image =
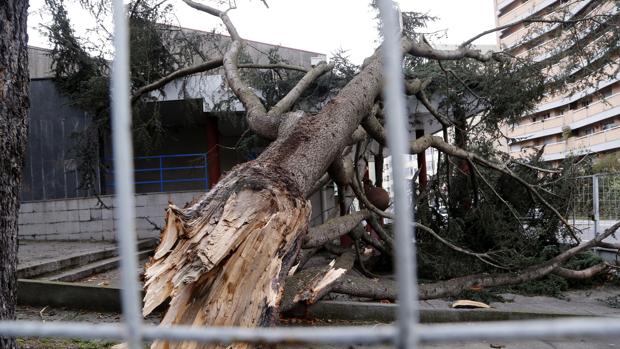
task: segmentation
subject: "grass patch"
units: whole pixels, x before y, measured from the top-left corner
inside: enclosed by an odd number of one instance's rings
[[[56,349],[60,348],[67,349],[107,349],[118,343],[108,341],[98,340],[65,339],[55,338],[19,338],[16,340],[18,348],[27,349]]]

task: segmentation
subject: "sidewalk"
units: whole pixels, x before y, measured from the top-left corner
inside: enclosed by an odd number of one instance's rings
[[[18,269],[20,268],[42,263],[49,262],[73,255],[84,254],[91,252],[95,252],[116,247],[116,243],[108,241],[59,241],[51,240],[47,241],[43,240],[20,240],[18,252]]]

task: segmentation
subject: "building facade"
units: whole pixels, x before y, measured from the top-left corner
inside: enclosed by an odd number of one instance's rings
[[[114,172],[109,134],[91,146],[97,147],[98,162],[96,178],[87,186],[78,170],[80,136],[93,122],[90,116],[59,90],[54,80],[50,50],[29,46],[30,94],[29,129],[26,159],[22,186],[19,225],[19,239],[56,240],[114,240],[117,221],[114,198]],[[215,106],[231,95],[224,86],[219,71],[189,77],[182,81],[173,81],[151,95],[153,101],[146,108],[156,109],[164,130],[165,142],[147,148],[139,143],[134,143],[134,156],[136,203],[136,230],[139,238],[156,238],[164,224],[164,213],[169,201],[181,206],[202,195],[217,182],[218,177],[236,165],[254,158],[262,149],[240,151],[235,148],[243,139],[247,126],[242,106],[238,103],[224,111]],[[326,59],[324,54],[257,42],[248,41],[246,53],[254,62],[268,63],[265,52],[277,51],[278,55],[291,64],[310,68],[316,59]],[[312,225],[320,224],[334,206],[333,191],[325,189],[311,197],[313,210],[311,220]],[[202,40],[215,47],[204,48],[206,52],[224,48],[231,40],[225,36],[194,31],[193,35],[208,36],[210,40]]]
[[[583,76],[575,79],[590,79],[592,83],[582,84],[583,88],[578,88],[570,94],[547,95],[531,114],[523,116],[519,122],[506,128],[506,136],[510,139],[506,145],[506,150],[514,157],[524,157],[538,151],[544,146],[542,161],[559,161],[569,156],[578,156],[588,154],[600,155],[620,151],[620,82],[617,74],[618,64],[611,61],[604,64],[605,77],[590,78],[585,72],[588,68],[588,63],[577,65],[568,70],[568,75]],[[495,6],[496,26],[509,26],[498,32],[497,40],[501,49],[509,52],[517,57],[529,57],[538,63],[560,53],[568,46],[566,37],[558,31],[563,30],[563,25],[558,23],[521,23],[510,26],[509,24],[531,17],[551,19],[558,18],[569,21],[577,16],[615,15],[617,11],[616,4],[612,1],[572,0],[493,0]],[[598,52],[601,41],[608,33],[595,33],[596,28],[581,28],[576,37],[579,45],[591,52]],[[564,61],[560,61],[547,70],[547,75],[559,74],[560,69],[565,69]],[[592,63],[599,59],[594,56]]]

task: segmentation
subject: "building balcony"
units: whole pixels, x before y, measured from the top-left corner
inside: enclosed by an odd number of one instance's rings
[[[508,129],[508,136],[512,138],[536,138],[561,133],[564,126],[567,126],[574,130],[600,121],[616,115],[620,112],[620,92],[603,99],[599,100],[579,109],[566,111],[563,115],[550,118],[532,123],[523,124],[516,127],[512,130]]]
[[[510,48],[524,42],[530,41],[551,31],[559,26],[557,23],[540,23],[525,27],[525,26],[501,39],[500,43],[503,47]],[[530,1],[514,9],[498,18],[498,26],[509,24],[531,16],[555,2],[555,0],[537,0]],[[570,3],[568,9],[570,13],[569,19],[584,8],[590,1],[581,0]],[[531,30],[537,26],[539,30]],[[547,14],[544,18],[550,18]]]
[[[569,113],[570,117],[570,122],[571,124],[576,122],[585,120],[598,114],[602,113],[615,107],[620,106],[620,93],[617,93],[604,99],[598,100],[592,103],[585,107],[572,111],[572,114]]]
[[[497,10],[499,15],[499,11],[500,11],[504,8],[509,5],[516,0],[497,0]]]
[[[620,126],[604,130],[580,137],[571,137],[564,141],[546,144],[542,159],[548,161],[560,160],[570,155],[580,155],[605,151],[616,149],[620,148]],[[534,147],[521,150],[514,150],[510,153],[513,157],[522,158],[527,156],[535,151]],[[541,148],[539,146],[535,148]]]
[[[510,23],[521,19],[531,15],[552,4],[556,0],[530,0],[501,15],[498,21],[500,26],[505,25]]]
[[[560,129],[565,124],[566,114],[565,115],[554,117],[539,121],[520,125],[511,130],[508,131],[508,136],[512,138],[530,138],[532,133],[545,131],[548,130],[555,130]]]
[[[607,76],[614,76],[616,77],[603,81],[598,81],[595,86],[591,86],[579,92],[575,93],[571,96],[561,95],[547,95],[541,102],[535,112],[542,112],[557,108],[562,106],[566,106],[586,96],[594,93],[599,90],[620,81],[620,74],[616,73],[617,66],[613,65],[605,66],[604,73]]]

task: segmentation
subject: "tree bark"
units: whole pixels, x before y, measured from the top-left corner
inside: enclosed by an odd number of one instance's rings
[[[381,72],[381,59],[376,54],[361,72],[317,115],[301,117],[283,132],[256,160],[237,166],[210,192],[197,201],[182,209],[170,205],[160,245],[146,271],[144,314],[148,314],[156,307],[170,297],[170,305],[161,325],[180,324],[253,327],[271,325],[277,318],[285,278],[294,260],[306,230],[310,212],[310,205],[305,198],[317,181],[346,145],[348,139],[371,108],[380,90]],[[184,342],[176,345],[180,348],[210,348],[215,346]],[[170,344],[159,341],[153,344],[153,348],[164,348]],[[247,348],[246,344],[238,344],[235,348]]]
[[[15,319],[16,278],[18,214],[19,208],[19,193],[27,132],[28,92],[29,84],[27,43],[27,16],[28,0],[7,0],[0,3],[0,320]],[[15,340],[11,338],[0,338],[0,348],[16,348]]]

